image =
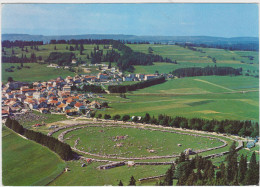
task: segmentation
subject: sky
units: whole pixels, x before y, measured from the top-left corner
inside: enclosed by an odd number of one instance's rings
[[[259,15],[258,4],[184,4],[167,3],[165,4],[3,4],[1,14],[1,28],[3,34],[9,33],[41,35],[69,35],[92,34],[123,34],[127,35],[180,36],[207,36],[230,37],[258,37],[259,31]]]

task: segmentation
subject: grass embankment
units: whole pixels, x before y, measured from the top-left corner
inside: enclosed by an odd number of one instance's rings
[[[38,186],[45,185],[52,180],[64,170],[65,166],[65,162],[60,159],[56,154],[52,152],[47,148],[40,145],[29,140],[24,139],[5,127],[3,127],[2,130],[2,174],[3,184],[7,186],[30,186],[34,185]]]

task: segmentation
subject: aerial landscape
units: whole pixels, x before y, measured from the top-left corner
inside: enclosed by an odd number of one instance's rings
[[[238,186],[259,185],[259,11],[258,4],[204,4],[200,3],[130,4],[97,4],[2,4],[1,41],[1,75],[2,87],[1,91],[2,151],[2,185],[9,186],[182,186]]]

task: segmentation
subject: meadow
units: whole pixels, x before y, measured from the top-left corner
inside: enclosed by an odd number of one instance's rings
[[[127,132],[128,138],[122,141],[126,147],[128,139],[132,145],[128,145],[126,150],[122,147],[117,149],[122,149],[122,153],[129,151],[134,151],[131,147],[137,149],[140,147],[139,140],[147,148],[152,148],[149,146],[155,142],[157,147],[151,147],[158,151],[160,144],[166,152],[165,153],[173,151],[177,153],[187,147],[192,147],[203,148],[205,144],[208,147],[213,147],[219,145],[218,141],[212,140],[208,142],[205,142],[205,138],[195,137],[184,137],[187,135],[180,136],[176,134],[169,134],[165,132],[150,132],[146,130],[130,129],[121,128],[113,129],[110,127],[103,126],[105,127],[90,127],[73,131],[65,135],[66,142],[73,146],[75,140],[80,137],[79,145],[76,148],[87,150],[91,147],[92,150],[98,152],[104,152],[104,154],[108,154],[113,145],[121,141],[111,141],[111,137],[119,135],[125,135]],[[145,177],[160,175],[164,174],[170,166],[168,165],[165,166],[161,165],[156,166],[142,165],[144,166],[137,165],[133,167],[123,166],[107,170],[97,170],[96,168],[103,163],[91,163],[84,167],[80,167],[83,161],[69,161],[67,164],[71,171],[63,174],[50,184],[51,186],[68,185],[118,185],[120,179],[123,183],[125,185],[129,184],[129,180],[132,175],[134,176],[136,180]],[[200,155],[205,155],[227,151],[230,147],[228,146],[219,149],[203,153]],[[156,179],[157,180],[150,180],[141,182],[137,181],[137,185],[156,185],[154,184],[160,180]],[[171,161],[176,159],[164,159],[142,160],[145,162],[156,162]],[[233,141],[225,137],[220,138],[227,141],[229,146]],[[179,137],[182,145],[181,148],[175,145],[179,139]],[[54,133],[54,137],[56,137],[64,130]],[[136,155],[141,150],[135,150]],[[175,131],[184,132],[180,130],[172,130]],[[215,135],[211,135],[209,136],[216,137]],[[162,129],[157,127],[154,129]],[[188,132],[194,134],[196,132]],[[108,149],[104,149],[109,145]],[[117,153],[116,151],[112,151],[113,153]],[[204,145],[198,143],[204,142],[203,144]],[[148,128],[147,126],[142,128]],[[153,133],[159,133],[157,135]]]
[[[196,48],[203,51],[203,53],[197,51],[193,51],[186,48],[181,47],[177,45],[140,44],[129,44],[127,45],[135,51],[143,52],[148,54],[148,49],[150,46],[153,50],[153,54],[157,54],[177,61],[178,64],[175,64],[155,62],[153,66],[135,66],[135,73],[155,73],[155,71],[159,71],[159,73],[167,73],[171,72],[176,69],[180,68],[189,67],[195,67],[216,66],[214,65],[221,66],[226,66],[236,68],[242,67],[244,74],[248,73],[250,75],[259,75],[259,69],[258,71],[259,61],[258,63],[259,56],[258,52],[252,51],[231,51],[222,49],[208,48]],[[216,63],[213,63],[212,59],[209,56],[216,59]],[[250,56],[254,58],[250,61]]]
[[[65,69],[58,69],[47,67],[47,64],[29,63],[24,64],[24,66],[28,66],[31,68],[23,68],[19,70],[18,71],[17,66],[20,66],[20,63],[2,63],[2,79],[3,83],[7,83],[8,77],[12,77],[15,81],[29,82],[40,81],[47,81],[52,79],[56,79],[59,76],[65,78],[68,76],[75,76],[75,73]],[[9,67],[14,66],[13,71],[15,72],[6,72],[5,69],[7,68],[11,68]]]
[[[188,148],[195,150],[214,147],[224,144],[223,143],[215,140],[211,140],[207,138],[184,135],[172,133],[167,133],[158,131],[154,131],[138,129],[129,128],[111,127],[88,127],[83,129],[70,132],[71,133],[66,134],[64,138],[70,138],[66,142],[73,146],[76,139],[80,138],[77,148],[92,153],[103,155],[116,155],[123,157],[131,157],[154,156],[160,156],[176,154],[177,155],[181,152]],[[128,136],[124,139],[116,140],[116,136]],[[154,150],[154,153],[150,153],[149,150]],[[123,145],[120,147],[116,145],[122,144]],[[183,146],[178,146],[177,144],[181,144]],[[191,145],[190,142],[194,142]]]
[[[59,174],[64,170],[66,164],[56,154],[52,152],[47,148],[40,145],[29,140],[26,140],[20,137],[10,130],[3,126],[2,131],[2,160],[3,158],[2,167],[2,173],[3,185],[8,186],[36,186],[45,185],[55,178]]]
[[[114,115],[116,114],[123,115],[127,114],[131,116],[136,115],[144,116],[146,112],[156,117],[160,114],[165,114],[171,116],[198,117],[209,119],[216,119],[221,120],[225,119],[242,120],[251,120],[258,121],[259,117],[259,101],[258,96],[259,92],[258,83],[258,79],[251,77],[235,76],[237,77],[223,76],[206,76],[204,77],[193,77],[169,80],[162,84],[156,85],[142,89],[126,94],[126,99],[118,97],[117,95],[104,95],[105,98],[99,99],[110,103],[109,104],[110,108],[98,112],[97,113]]]

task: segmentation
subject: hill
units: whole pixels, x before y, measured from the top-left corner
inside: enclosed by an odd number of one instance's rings
[[[5,40],[15,41],[16,40],[41,41],[48,42],[53,39],[59,40],[64,39],[64,40],[79,39],[104,39],[125,40],[132,41],[132,42],[136,41],[136,42],[140,41],[159,42],[182,42],[203,43],[207,44],[214,43],[226,43],[230,44],[241,43],[258,43],[259,38],[255,37],[240,37],[226,38],[222,37],[200,36],[144,36],[129,35],[119,34],[96,34],[74,35],[52,35],[48,36],[40,35],[18,34],[2,34],[2,41]]]

